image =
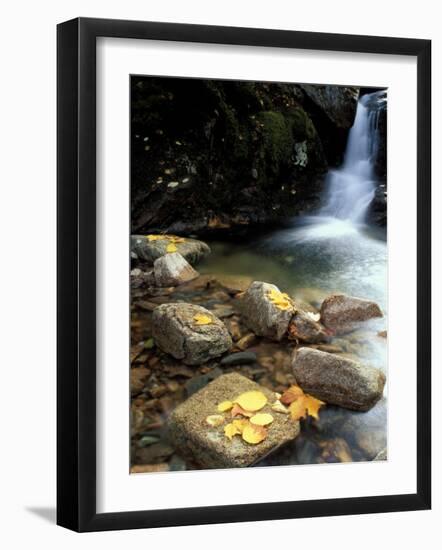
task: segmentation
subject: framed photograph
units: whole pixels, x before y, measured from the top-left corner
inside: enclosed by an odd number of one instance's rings
[[[80,18],[58,25],[58,524],[78,532],[429,509],[431,505],[430,386],[430,40]]]

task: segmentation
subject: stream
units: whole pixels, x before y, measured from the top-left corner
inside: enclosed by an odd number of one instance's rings
[[[387,248],[385,231],[370,226],[365,223],[368,208],[375,192],[374,162],[377,150],[377,114],[385,98],[383,91],[364,95],[359,101],[354,125],[350,131],[343,163],[339,169],[330,171],[327,177],[323,204],[316,214],[295,219],[292,226],[248,242],[234,243],[210,242],[212,253],[199,267],[200,272],[250,276],[254,279],[273,283],[296,298],[318,307],[326,295],[337,292],[374,300],[379,304],[385,316],[367,323],[364,328],[339,338],[333,338],[331,343],[339,345],[348,356],[386,371],[387,348],[386,339],[377,334],[387,329]],[[353,460],[364,460],[375,455],[386,446],[386,389],[383,399],[368,413],[357,413],[334,407],[328,407],[322,411],[320,422],[308,425],[296,443],[296,463],[316,463],[319,455],[329,457],[322,461],[339,461],[350,450]],[[293,451],[288,450],[287,463],[294,463]],[[324,446],[331,445],[332,449],[324,453]]]

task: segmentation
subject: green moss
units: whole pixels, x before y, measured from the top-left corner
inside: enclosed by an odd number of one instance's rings
[[[289,116],[292,122],[293,134],[296,140],[301,141],[308,139],[310,140],[315,138],[316,134],[316,130],[312,121],[306,112],[300,107],[298,107],[292,111]]]
[[[262,130],[264,153],[264,157],[266,161],[267,172],[277,173],[281,164],[286,163],[292,154],[294,145],[291,124],[290,120],[283,116],[281,113],[273,111],[265,111],[258,114],[258,119],[262,126]]]

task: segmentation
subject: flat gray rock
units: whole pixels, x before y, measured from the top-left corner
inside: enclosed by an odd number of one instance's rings
[[[306,392],[328,403],[354,410],[366,411],[373,407],[382,396],[385,383],[385,375],[378,369],[358,363],[349,359],[340,357],[332,354],[309,348],[300,348],[296,353],[293,364],[293,371],[298,385]]]
[[[176,449],[177,453],[205,468],[227,468],[246,467],[252,465],[265,457],[286,443],[296,438],[300,430],[299,422],[293,421],[290,416],[272,411],[270,406],[276,399],[276,395],[270,390],[259,385],[238,373],[230,373],[218,377],[178,406],[169,417],[168,426],[169,437]],[[230,411],[223,413],[224,422],[215,428],[207,424],[206,419],[209,415],[221,414],[217,411],[217,406],[221,401],[233,400],[243,392],[258,390],[266,395],[268,402],[259,412],[271,413],[274,419],[268,428],[268,435],[266,439],[256,445],[252,445],[244,441],[240,435],[235,435],[231,441],[224,436],[224,426],[232,421]]]
[[[221,355],[232,347],[232,342],[229,332],[221,320],[208,310],[200,306],[187,303],[162,304],[153,311],[152,320],[152,334],[156,344],[161,350],[167,353],[189,365],[197,365],[202,364],[213,358]],[[210,323],[200,325],[197,320],[200,315],[210,319]]]
[[[131,255],[136,258],[152,266],[156,259],[168,253],[167,248],[174,241],[170,239],[176,239],[175,245],[177,250],[174,251],[179,253],[193,266],[204,257],[210,253],[210,247],[205,243],[195,239],[177,237],[173,235],[155,236],[156,237],[161,237],[154,240],[149,240],[149,235],[131,235]]]
[[[287,330],[291,319],[295,312],[295,308],[281,309],[271,301],[270,297],[271,291],[281,292],[275,285],[264,282],[255,281],[249,287],[244,294],[241,301],[241,308],[245,322],[250,329],[258,336],[263,336],[278,341],[287,335]]]
[[[199,273],[190,265],[180,253],[177,252],[173,253],[169,253],[156,259],[154,262],[154,274],[156,286],[165,287],[177,286],[184,283],[192,280],[198,277]]]
[[[373,318],[383,317],[381,309],[375,302],[342,294],[333,294],[325,299],[322,304],[320,313],[321,315],[321,323],[336,334],[342,334],[355,329],[363,322]]]

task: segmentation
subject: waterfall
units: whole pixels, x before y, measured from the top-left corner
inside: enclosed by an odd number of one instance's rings
[[[324,207],[320,210],[319,215],[345,220],[356,224],[364,222],[369,206],[375,194],[376,180],[374,166],[378,152],[379,142],[378,120],[380,111],[385,107],[386,91],[380,91],[364,95],[358,101],[354,123],[349,133],[347,145],[342,166],[338,169],[329,171],[326,182],[327,195]]]

